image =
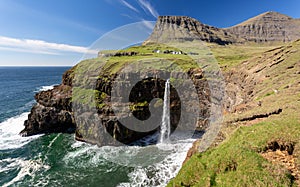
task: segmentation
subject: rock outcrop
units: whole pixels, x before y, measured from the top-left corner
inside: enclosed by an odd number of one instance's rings
[[[118,75],[121,79],[116,80],[117,74],[109,76],[100,74],[93,87],[90,83],[81,87],[73,80],[76,66],[64,73],[62,84],[54,87],[54,89],[38,93],[35,97],[37,103],[32,109],[25,123],[25,129],[20,132],[21,136],[28,136],[43,133],[51,133],[64,132],[71,133],[75,132],[75,137],[77,140],[99,145],[112,145],[129,144],[141,138],[159,131],[161,119],[163,101],[158,99],[163,99],[164,95],[165,79],[150,77],[139,81],[135,86],[129,81],[139,76],[140,72],[134,73],[127,73]],[[183,81],[190,76],[198,91],[197,94],[200,99],[198,103],[190,103],[186,106],[182,106],[181,101],[190,99],[191,93],[187,89],[183,98],[179,98],[178,94],[175,89],[171,86],[170,103],[171,114],[170,118],[172,130],[176,129],[180,119],[185,124],[187,120],[193,116],[193,112],[200,108],[199,115],[199,121],[194,125],[198,130],[202,130],[207,127],[208,123],[210,96],[210,91],[206,81],[203,77],[203,72],[199,69],[192,69],[186,73],[176,72],[172,72],[172,77],[178,80]],[[137,125],[147,125],[144,121],[151,117],[157,121],[150,121],[150,126],[157,124],[150,130],[145,132],[133,130],[123,124],[129,122],[133,116],[140,121]],[[117,115],[113,109],[113,106],[120,106],[128,104],[131,113],[121,112]],[[127,91],[131,92],[128,101],[119,94]],[[155,75],[159,77],[171,77],[163,72],[155,71]],[[87,77],[94,79],[85,73],[84,76],[79,78],[80,82]],[[90,105],[87,101],[91,100],[92,96],[95,100],[94,104]],[[112,92],[116,92],[117,96],[113,101],[112,97]],[[181,116],[181,110],[186,110],[187,115]],[[113,83],[116,84],[120,85],[113,90]],[[180,84],[185,86],[185,81]],[[133,90],[128,90],[131,86]]]
[[[140,77],[140,72],[135,72],[121,73],[117,75],[113,75],[108,78],[103,75],[97,81],[95,88],[100,96],[96,96],[99,102],[94,109],[85,104],[82,104],[80,100],[74,101],[73,106],[76,111],[76,139],[101,146],[106,145],[112,145],[129,144],[136,140],[156,132],[160,129],[163,102],[160,100],[164,98],[165,83],[166,79],[156,78],[159,77],[173,77],[178,80],[184,81],[187,77],[187,73],[193,79],[198,91],[197,96],[200,98],[197,103],[190,103],[186,106],[182,106],[182,101],[191,99],[191,94],[188,89],[180,98],[175,88],[171,86],[170,97],[170,117],[171,129],[188,130],[189,127],[185,126],[183,127],[178,125],[180,120],[184,124],[194,116],[193,112],[200,108],[199,115],[200,120],[195,124],[193,129],[203,130],[208,123],[207,119],[209,115],[209,106],[210,92],[206,81],[203,77],[201,70],[191,69],[188,73],[174,72],[167,74],[163,71],[155,71],[155,76],[150,76],[151,72],[143,79],[135,81],[137,77]],[[180,113],[185,110],[187,114],[183,116]],[[78,94],[83,90],[80,87]],[[122,94],[129,93],[128,97]],[[183,81],[181,85],[186,85]],[[126,110],[130,107],[130,111]]]
[[[73,115],[72,110],[71,93],[72,89],[70,85],[63,84],[56,86],[51,90],[45,91],[35,94],[35,98],[37,102],[32,108],[27,120],[24,123],[25,129],[19,133],[23,136],[27,136],[44,133],[56,133],[60,132],[71,133],[75,132],[76,125],[75,124]],[[62,79],[68,83],[66,76]]]

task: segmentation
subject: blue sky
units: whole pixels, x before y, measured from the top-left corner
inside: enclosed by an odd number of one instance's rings
[[[0,66],[68,66],[75,65],[82,57],[86,53],[93,55],[95,51],[89,50],[89,46],[106,33],[112,30],[127,24],[144,21],[155,21],[158,15],[185,15],[193,17],[206,24],[221,27],[229,27],[266,11],[277,11],[295,18],[300,18],[300,0],[294,0],[285,1],[281,0],[253,0],[249,1],[233,0],[211,0],[207,1],[193,0],[84,0],[45,0],[41,1],[33,0],[0,0]]]

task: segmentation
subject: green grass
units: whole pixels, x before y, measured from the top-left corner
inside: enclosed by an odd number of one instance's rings
[[[178,44],[160,45],[150,45],[134,47],[122,50],[121,52],[132,51],[138,52],[137,56],[129,56],[88,59],[77,65],[76,77],[78,82],[92,82],[99,77],[108,81],[111,76],[118,73],[124,68],[130,65],[137,71],[147,71],[154,68],[172,71],[187,71],[193,68],[208,66],[204,71],[218,70],[219,65],[224,72],[236,69],[249,71],[257,66],[265,66],[269,68],[257,74],[257,82],[253,90],[255,95],[249,103],[254,105],[259,101],[263,102],[261,107],[253,107],[245,112],[225,115],[225,119],[230,122],[241,118],[272,111],[279,108],[284,109],[281,114],[268,117],[258,124],[247,126],[240,122],[235,122],[222,129],[226,139],[218,147],[212,147],[205,152],[196,154],[184,164],[177,177],[170,181],[169,186],[222,186],[226,187],[243,186],[295,186],[290,174],[284,167],[268,162],[260,154],[270,142],[275,141],[296,144],[294,153],[298,167],[300,163],[300,108],[299,75],[295,74],[300,57],[300,42],[291,43],[294,53],[288,53],[289,49],[285,47],[283,63],[270,67],[269,66],[276,57],[277,50],[263,53],[279,46],[277,45],[261,45],[250,43],[246,45],[231,45],[227,46],[207,45],[191,42]],[[75,96],[71,100],[100,108],[105,107],[106,94],[94,90],[74,87]],[[195,56],[151,53],[154,49],[165,50],[180,50],[186,52],[195,52],[199,54]],[[147,102],[131,103],[130,108],[133,111],[148,105]],[[98,102],[91,103],[95,97]],[[104,51],[104,53],[110,53],[116,51]],[[156,105],[162,105],[161,99]],[[170,79],[172,82],[181,80]],[[296,67],[288,69],[291,65]],[[287,89],[287,85],[293,85]],[[280,90],[276,94],[274,90]]]
[[[223,70],[227,70],[237,66],[241,64],[242,62],[262,53],[263,52],[272,49],[278,45],[265,45],[261,44],[261,45],[249,43],[250,44],[244,45],[231,45],[227,46],[211,45],[209,47],[219,64],[223,69]]]
[[[291,116],[288,121],[287,118],[281,119],[275,118],[269,121],[260,123],[250,127],[241,127],[235,130],[233,135],[219,146],[211,149],[203,153],[199,153],[192,156],[192,157],[183,167],[176,178],[171,181],[168,186],[222,186],[226,187],[241,186],[296,186],[292,181],[289,172],[281,166],[272,164],[263,158],[259,153],[264,150],[267,145],[270,141],[293,142],[299,143],[300,125],[298,119]],[[299,144],[296,144],[295,151],[299,151]]]
[[[87,89],[78,87],[74,87],[72,90],[72,102],[80,104],[85,105],[91,108],[98,107],[96,108],[100,109],[106,106],[105,102],[104,101],[107,96],[107,94],[103,92],[97,91],[99,90]]]
[[[135,71],[146,71],[156,69],[160,70],[173,71],[183,71],[185,72],[192,68],[196,68],[198,67],[196,63],[189,56],[185,55],[160,54],[157,54],[153,53],[153,54],[146,56],[141,55],[133,56],[111,57],[109,58],[103,67],[102,71],[106,74],[115,74],[119,72],[124,68],[129,65],[133,66],[131,67],[135,67],[137,68],[132,70]]]
[[[300,70],[298,65],[300,57],[300,41],[286,45],[293,46],[267,52],[263,54],[264,51],[277,46],[264,46],[260,47],[255,45],[242,46],[234,45],[224,47],[212,45],[210,47],[223,70],[228,71],[235,69],[242,69],[251,72],[252,69],[259,66],[266,66],[266,68],[255,75],[258,80],[253,90],[255,94],[253,98],[248,102],[252,107],[246,111],[239,113],[229,113],[224,116],[226,124],[222,128],[222,133],[225,137],[224,141],[216,147],[212,147],[205,152],[195,154],[185,163],[177,176],[171,180],[168,186],[220,186],[224,187],[243,186],[297,186],[289,171],[281,165],[272,163],[263,158],[260,153],[266,150],[266,146],[271,142],[280,142],[284,144],[292,143],[295,147],[293,155],[298,168],[300,164],[300,97],[299,74],[294,73]],[[284,111],[277,115],[273,115],[249,126],[244,126],[249,122],[240,122],[234,119],[239,119],[259,114],[268,113],[280,108]],[[269,67],[282,53],[284,61],[276,65]],[[258,107],[256,104],[258,100],[262,102],[262,106]],[[278,89],[278,94],[273,91]],[[282,49],[282,52],[277,53]]]
[[[85,60],[79,63],[76,68],[77,69],[73,72],[77,75],[75,77],[79,80],[84,80],[87,73],[91,78],[91,75],[97,77],[97,72],[99,77],[100,76],[106,75],[110,76],[119,72],[124,68],[129,65],[135,65],[139,67],[135,70],[144,71],[156,69],[172,71],[187,71],[192,68],[197,68],[198,64],[189,56],[184,54],[178,55],[159,53],[153,53],[153,50],[159,50],[163,51],[167,50],[180,51],[182,50],[175,47],[160,45],[149,45],[145,46],[139,46],[131,47],[127,49],[117,51],[113,50],[102,51],[102,53],[131,52],[133,51],[139,53],[134,56],[123,56],[119,57],[115,56],[109,57],[99,57],[92,59]]]

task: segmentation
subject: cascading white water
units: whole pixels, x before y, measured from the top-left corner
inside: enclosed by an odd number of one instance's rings
[[[170,83],[169,79],[168,79],[165,84],[164,98],[163,111],[162,121],[160,135],[160,141],[158,142],[162,143],[169,138],[170,132]]]

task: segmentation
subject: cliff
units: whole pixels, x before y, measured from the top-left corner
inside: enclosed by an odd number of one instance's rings
[[[164,98],[165,82],[168,78],[172,78],[172,85],[177,85],[177,89],[181,87],[181,98],[174,87],[171,85],[170,101],[171,99],[170,107],[171,113],[170,118],[172,130],[203,130],[207,127],[208,123],[210,96],[210,92],[207,81],[204,77],[203,72],[199,67],[195,66],[194,62],[191,58],[184,54],[178,55],[174,55],[170,59],[170,54],[159,54],[162,59],[152,62],[151,66],[140,63],[142,68],[138,68],[139,71],[134,71],[124,72],[123,66],[133,64],[142,60],[152,59],[156,54],[152,51],[158,47],[162,50],[177,50],[166,46],[160,46],[155,45],[145,47],[144,52],[129,57],[125,56],[97,57],[99,58],[84,61],[67,71],[63,76],[62,84],[51,90],[38,93],[35,97],[37,103],[32,109],[28,117],[24,124],[25,128],[21,133],[22,136],[28,136],[42,133],[65,132],[75,132],[75,137],[77,140],[87,142],[101,146],[106,145],[112,145],[129,144],[141,138],[159,131],[162,117],[162,104],[161,100]],[[177,65],[181,66],[183,71],[177,71],[172,64],[169,64],[166,71],[152,69],[158,67],[170,60],[177,61]],[[187,124],[191,118],[195,119],[195,111],[198,111],[199,119],[193,127],[185,125],[179,125],[179,120],[183,124]],[[197,93],[193,96],[187,87],[186,80],[193,80],[193,84],[197,89]],[[135,51],[140,50],[144,47],[132,47],[126,51]],[[190,102],[192,97],[196,97],[200,98],[195,102]],[[122,107],[119,111],[113,108],[117,105]],[[123,124],[134,124],[134,126],[129,127]],[[122,93],[131,93],[125,97]],[[141,128],[136,131],[135,127]],[[124,58],[131,58],[126,61]],[[184,111],[185,115],[180,113]]]
[[[19,133],[23,136],[27,136],[44,133],[56,133],[61,132],[70,133],[74,133],[76,127],[72,111],[72,105],[71,101],[72,91],[71,83],[67,76],[68,72],[66,72],[63,77],[63,82],[60,86],[55,86],[52,90],[44,91],[40,92],[35,95],[35,99],[37,103],[32,108],[27,120],[24,123],[25,129]]]
[[[242,47],[234,47],[235,44],[247,46],[246,41],[262,42],[273,41],[279,41],[284,42],[299,38],[298,20],[277,13],[269,12],[251,19],[232,28],[222,29],[203,24],[196,20],[185,16],[160,16],[151,35],[142,46],[134,47],[113,53],[119,55],[101,55],[94,59],[85,60],[63,74],[62,84],[51,90],[38,93],[35,97],[37,103],[32,109],[25,123],[25,129],[20,132],[23,137],[41,133],[66,132],[75,132],[75,139],[99,145],[119,145],[120,142],[128,144],[140,138],[158,131],[160,126],[150,128],[143,123],[153,115],[157,119],[161,119],[162,102],[154,99],[163,99],[165,80],[171,77],[174,84],[177,83],[183,87],[186,85],[185,79],[191,79],[197,91],[198,101],[182,104],[183,100],[189,100],[192,95],[188,90],[184,92],[181,99],[175,89],[171,89],[171,123],[172,129],[176,129],[180,120],[188,120],[193,117],[194,111],[199,111],[195,127],[186,127],[204,131],[210,124],[209,117],[211,113],[211,102],[222,100],[220,91],[217,84],[208,85],[212,80],[205,77],[209,64],[198,67],[196,61],[190,56],[202,55],[199,61],[210,62],[216,56],[220,64],[225,69],[235,63],[239,63],[266,49],[249,45],[248,49],[237,55]],[[225,73],[227,100],[223,105],[225,113],[237,110],[236,106],[245,104],[257,94],[252,90],[259,81],[240,69]],[[218,44],[211,49],[219,49],[219,52],[212,54],[209,50],[193,46],[191,50],[190,41],[195,43],[208,42]],[[135,125],[149,130],[145,131],[138,131],[123,125],[123,121],[128,122],[134,117],[143,122]],[[173,62],[181,68],[177,69],[171,63],[167,67],[169,74],[154,69],[167,62],[162,60],[153,61],[153,58],[158,58]],[[139,68],[139,72],[123,72],[126,66],[134,64],[134,62],[144,62]],[[186,44],[185,51],[161,43]],[[121,94],[124,90],[130,93],[130,100],[122,100]],[[117,115],[114,106],[121,106],[121,109]],[[137,82],[131,82],[142,75],[146,75]],[[233,46],[234,49],[223,48],[223,45]],[[170,51],[180,51],[180,54],[171,54]],[[192,116],[181,114],[182,109]],[[154,51],[168,51],[168,53],[158,53]],[[279,56],[273,63],[281,60]],[[151,124],[159,124],[158,120]],[[131,94],[128,88],[133,89]],[[112,97],[113,90],[116,95]],[[223,51],[229,52],[223,55]],[[146,59],[152,59],[151,63]],[[224,60],[226,64],[222,64]]]
[[[222,45],[234,43],[238,41],[237,37],[229,32],[228,31],[211,26],[201,23],[197,20],[186,16],[159,16],[153,31],[149,38],[143,44],[156,43],[181,42],[190,41],[202,41],[216,43]]]

